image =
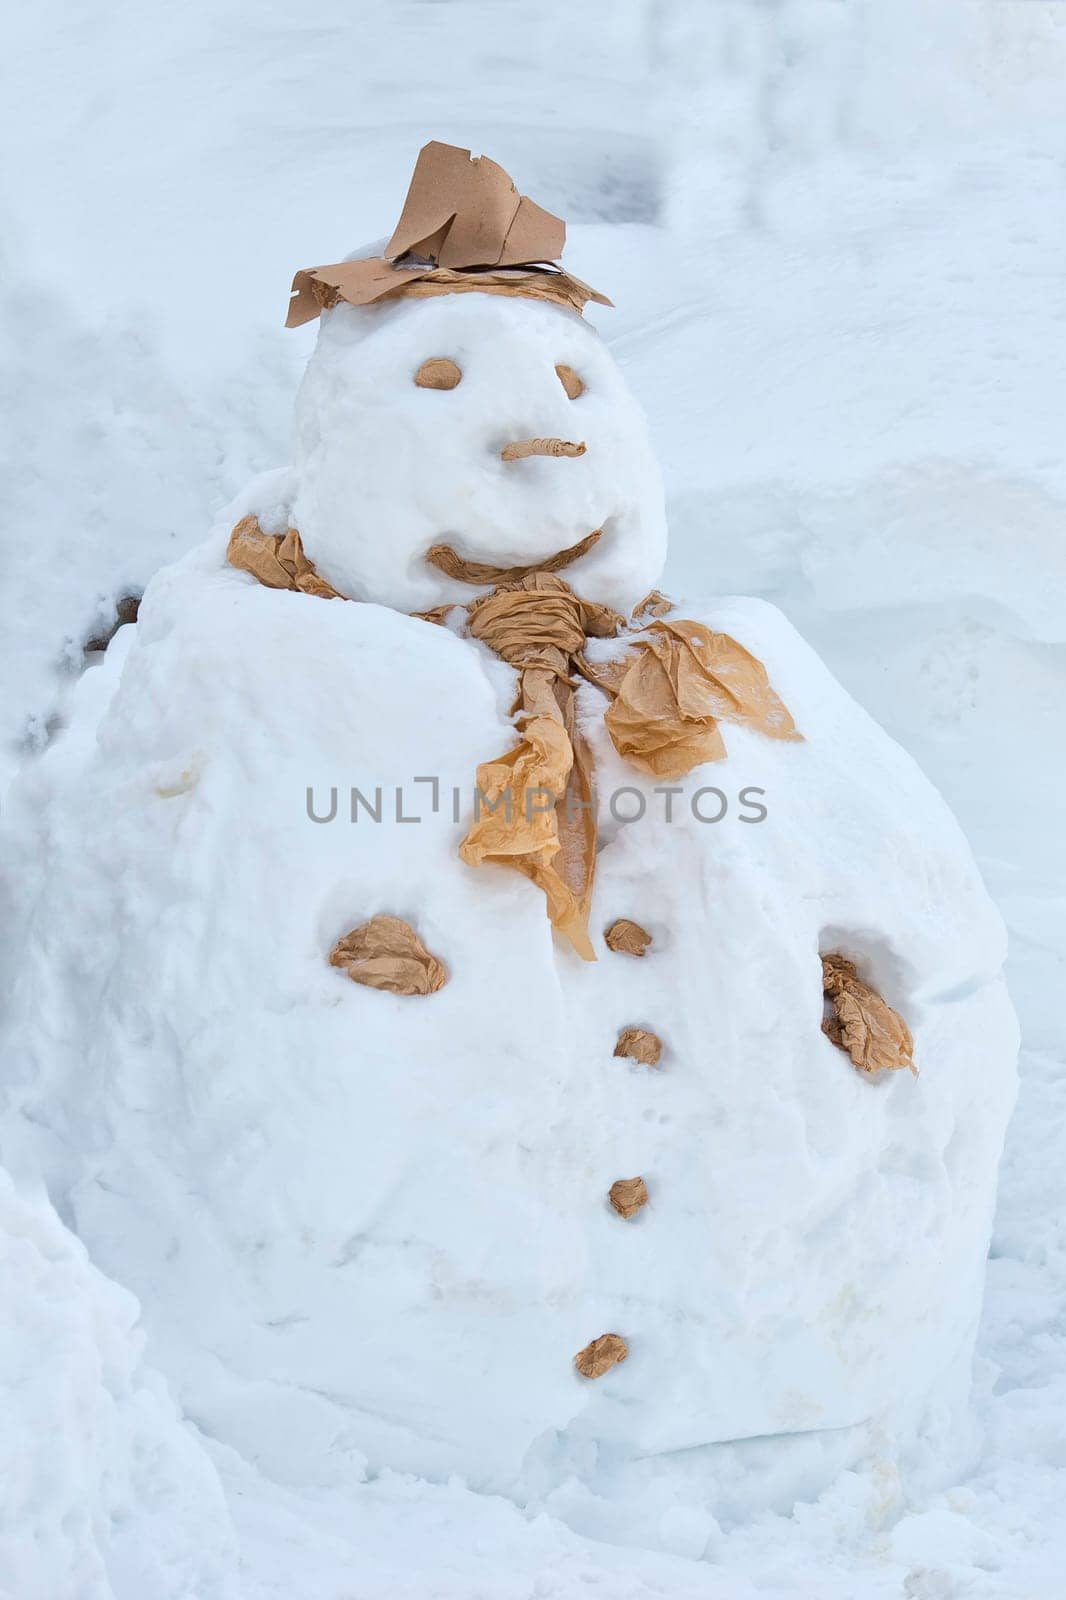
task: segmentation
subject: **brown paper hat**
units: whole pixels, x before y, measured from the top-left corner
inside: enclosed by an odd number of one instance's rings
[[[565,223],[518,192],[505,170],[485,156],[472,158],[470,151],[431,140],[420,151],[401,216],[382,257],[353,260],[296,272],[285,326],[298,327],[339,302],[362,306],[390,298],[476,291],[548,300],[581,312],[588,299],[609,306],[611,301],[556,264],[565,244]]]

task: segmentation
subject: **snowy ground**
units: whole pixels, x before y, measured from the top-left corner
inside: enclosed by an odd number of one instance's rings
[[[241,1597],[904,1596],[909,1600],[1060,1594],[1066,1547],[1066,1132],[1060,997],[1066,948],[1066,850],[1058,805],[1066,686],[1066,464],[1061,447],[1061,373],[1066,352],[1066,4],[1038,0],[632,0],[530,9],[507,0],[396,0],[363,16],[332,1],[174,7],[47,1],[13,19],[1,110],[9,157],[0,176],[5,574],[8,594],[0,753],[6,774],[59,728],[84,645],[123,594],[204,535],[213,513],[252,471],[283,461],[295,382],[314,333],[279,328],[292,268],[335,257],[393,222],[415,150],[426,136],[484,148],[572,223],[569,264],[616,299],[618,311],[595,314],[649,414],[668,482],[673,576],[686,591],[760,593],[782,606],[846,684],[931,773],[966,827],[1013,937],[1010,975],[1024,1033],[1022,1090],[1001,1179],[976,1390],[983,1443],[965,1480],[930,1504],[904,1506],[891,1485],[848,1477],[791,1516],[723,1529],[702,1564],[584,1540],[461,1487],[373,1481],[342,1496],[275,1488],[207,1441],[230,1504],[244,1557]],[[174,1426],[151,1385],[110,1375],[120,1413],[151,1394],[145,1423],[162,1437]],[[175,1517],[218,1515],[208,1485],[174,1490]],[[43,1427],[38,1401],[4,1408],[27,1427]],[[105,1337],[124,1353],[124,1311],[116,1300]],[[27,1600],[16,1574],[0,1569],[0,1593]],[[91,1574],[70,1597],[110,1597]],[[32,1480],[39,1496],[59,1492],[54,1475]],[[169,1467],[153,1478],[156,1514]]]

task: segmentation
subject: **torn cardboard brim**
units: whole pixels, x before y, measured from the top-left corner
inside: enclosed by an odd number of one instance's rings
[[[444,268],[502,267],[554,261],[562,254],[566,236],[565,222],[520,194],[503,168],[485,156],[472,158],[470,150],[431,140],[420,151],[400,219],[384,253],[392,262],[410,253]]]
[[[412,266],[396,265],[382,258],[366,258],[298,271],[294,276],[286,327],[295,328],[315,319],[322,311],[342,302],[355,306],[364,306],[400,296],[423,297],[448,293],[483,292],[530,298],[560,304],[580,313],[588,300],[611,307],[611,300],[562,268],[538,265],[509,269],[440,269],[430,265]]]
[[[298,327],[340,302],[362,307],[399,295],[423,296],[472,291],[518,296],[560,303],[580,313],[589,300],[609,306],[610,300],[555,264],[565,244],[565,223],[519,194],[506,172],[486,157],[472,158],[469,150],[432,141],[421,150],[399,222],[383,256],[300,270],[294,277],[286,326]]]

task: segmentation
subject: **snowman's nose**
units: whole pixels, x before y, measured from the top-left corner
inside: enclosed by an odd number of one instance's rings
[[[581,457],[586,451],[585,442],[572,442],[557,438],[534,438],[510,442],[501,449],[501,458],[505,461],[512,461],[537,456],[562,457]]]

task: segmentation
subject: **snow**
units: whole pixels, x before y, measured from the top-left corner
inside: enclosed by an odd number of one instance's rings
[[[704,1562],[692,1557],[703,1528],[678,1508],[657,1536],[676,1553],[598,1543],[546,1513],[529,1518],[504,1499],[389,1474],[340,1486],[278,1485],[205,1436],[240,1540],[242,1594],[579,1595],[1055,1596],[1061,1590],[1063,1462],[1062,1036],[1060,1010],[1065,863],[1057,800],[1061,780],[1063,476],[1058,408],[1063,341],[1060,96],[1066,9],[1053,3],[668,5],[542,7],[537,24],[471,3],[403,4],[358,22],[326,0],[297,16],[231,0],[209,8],[37,7],[13,20],[8,43],[20,66],[0,112],[20,154],[2,172],[5,504],[9,606],[3,711],[9,773],[64,720],[83,728],[129,640],[81,677],[81,642],[106,622],[115,598],[200,541],[219,508],[255,471],[285,460],[293,394],[313,336],[279,331],[290,272],[390,227],[418,144],[428,135],[472,144],[504,162],[527,192],[572,219],[569,265],[616,300],[617,311],[592,311],[649,417],[667,488],[672,550],[666,585],[687,593],[755,592],[777,602],[845,685],[922,764],[958,814],[1011,931],[1010,986],[1023,1023],[1022,1092],[1007,1146],[978,1347],[975,1450],[944,1487],[904,1487],[876,1454],[769,1513],[712,1528]],[[172,1523],[217,1548],[212,1518],[174,1487]],[[62,1520],[62,1496],[39,1497],[42,1526]]]
[[[603,529],[601,542],[573,571],[581,590],[627,614],[661,577],[666,544],[662,483],[641,413],[599,337],[576,313],[561,307],[501,297],[460,295],[408,300],[367,311],[341,305],[321,318],[322,329],[296,404],[293,521],[322,574],[344,594],[412,611],[470,599],[470,590],[420,561],[425,551],[443,538],[467,558],[504,566],[543,559]],[[582,457],[500,460],[504,445],[534,438],[556,438],[587,445]],[[417,387],[413,380],[424,359],[447,356],[462,370],[461,382],[449,392]],[[587,387],[571,401],[554,369],[569,365]]]
[[[9,1035],[9,1057],[25,1064],[5,1147],[31,1170],[44,1170],[52,1193],[97,1262],[140,1298],[151,1347],[188,1415],[270,1475],[287,1483],[335,1483],[387,1467],[545,1503],[566,1520],[655,1545],[659,1518],[678,1497],[707,1540],[709,1508],[734,1521],[830,1475],[871,1448],[871,1440],[898,1433],[899,1448],[882,1446],[901,1472],[914,1463],[911,1434],[958,1451],[997,1162],[1014,1089],[1015,1029],[1001,980],[1003,933],[958,830],[911,760],[832,681],[774,608],[751,600],[681,613],[736,637],[762,660],[805,735],[800,745],[729,729],[730,757],[693,775],[666,822],[661,789],[614,758],[602,724],[603,697],[584,692],[589,737],[603,776],[593,929],[619,915],[648,916],[656,946],[635,971],[603,948],[594,967],[555,947],[539,891],[512,872],[473,872],[458,857],[478,763],[514,741],[507,718],[513,688],[487,650],[447,630],[377,605],[321,601],[266,589],[227,567],[225,528],[150,585],[112,695],[73,721],[11,795],[9,825],[27,857],[43,863],[34,881]],[[823,1035],[820,950],[846,949],[907,1015],[922,1078],[865,1083]],[[439,995],[413,1004],[351,985],[326,956],[341,933],[381,911],[408,918],[451,970]],[[575,1376],[570,1359],[592,1336],[619,1328],[631,1343],[628,1361],[597,1385]],[[633,1022],[658,1028],[667,1048],[661,1069],[618,1063],[614,1041]],[[629,1225],[611,1211],[605,1193],[619,1176],[646,1174],[652,1201]],[[766,823],[750,825],[736,804],[718,825],[699,790],[765,795]],[[386,791],[380,823],[325,796]],[[349,559],[374,558],[375,536],[356,529]],[[435,775],[445,804],[419,794],[415,775]]]
[[[0,1592],[16,1600],[110,1600],[114,1596],[197,1594],[207,1600],[228,1600],[233,1551],[229,1523],[219,1477],[173,1406],[161,1377],[142,1365],[143,1339],[134,1298],[101,1275],[43,1197],[18,1193],[7,1173],[0,1176],[0,1243],[5,1291],[0,1329],[0,1378],[5,1394],[0,1460],[4,1488],[0,1510]]]

